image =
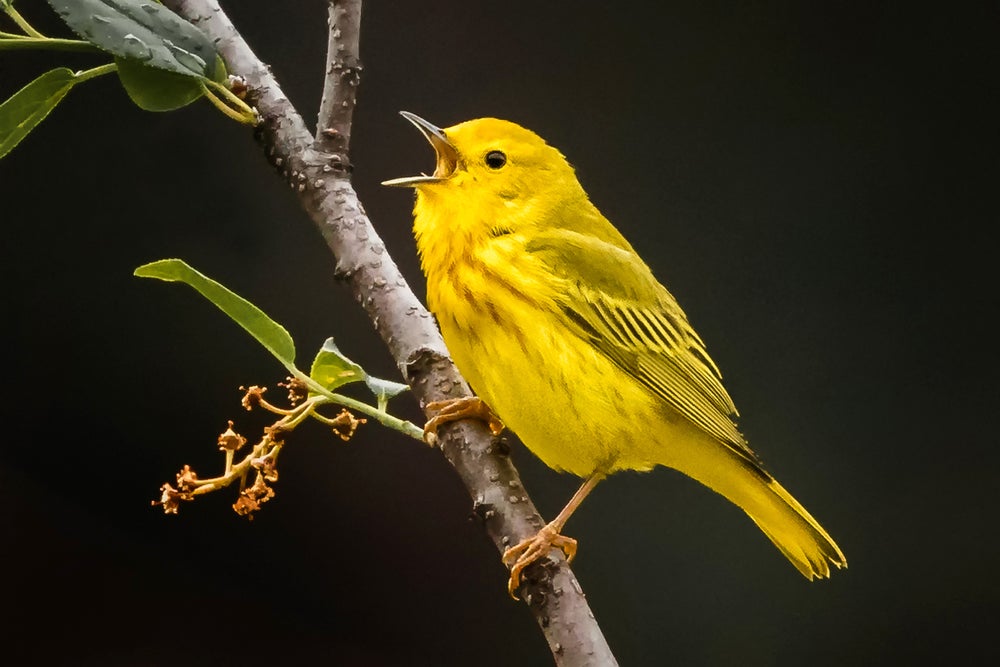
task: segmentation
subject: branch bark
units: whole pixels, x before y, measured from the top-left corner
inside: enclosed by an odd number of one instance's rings
[[[340,156],[347,162],[353,112],[356,102],[356,92],[362,69],[359,47],[362,0],[341,0],[328,2],[328,44],[326,70],[316,133],[316,148]]]
[[[205,31],[216,43],[230,70],[246,78],[249,100],[264,118],[254,134],[270,162],[293,190],[337,259],[335,275],[346,284],[368,315],[423,408],[430,401],[471,395],[470,389],[453,364],[431,316],[410,289],[372,225],[351,184],[348,154],[351,119],[361,67],[357,49],[362,0],[332,0],[329,9],[329,48],[324,91],[315,138],[283,92],[267,67],[253,52],[215,0],[165,0],[166,5]],[[441,449],[473,498],[473,510],[500,552],[536,532],[544,523],[525,491],[502,438],[493,438],[483,424],[466,421],[445,425],[438,435]],[[539,624],[558,666],[617,665],[577,580],[562,555],[555,550],[548,559],[526,569],[523,598]]]

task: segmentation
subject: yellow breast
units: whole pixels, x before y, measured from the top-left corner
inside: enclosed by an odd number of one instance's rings
[[[657,405],[642,388],[627,378],[613,363],[567,329],[553,313],[557,307],[547,295],[551,287],[540,283],[523,256],[517,256],[517,238],[481,250],[453,264],[447,272],[428,272],[428,302],[455,363],[476,392],[541,460],[551,467],[584,477],[598,470],[650,469],[654,462],[646,446],[637,445],[635,424],[656,422]]]

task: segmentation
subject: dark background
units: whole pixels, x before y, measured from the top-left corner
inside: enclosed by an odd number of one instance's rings
[[[993,229],[997,222],[997,11],[857,3],[368,2],[361,31],[364,77],[354,121],[354,184],[390,251],[419,295],[424,289],[409,231],[411,194],[380,187],[379,181],[431,168],[431,150],[396,111],[406,108],[442,126],[487,114],[533,128],[567,155],[594,200],[677,296],[724,372],[751,443],[777,476],[837,538],[852,566],[826,582],[807,584],[740,511],[672,470],[619,475],[602,485],[567,526],[582,545],[575,570],[622,665],[872,665],[916,661],[967,663],[994,649],[992,621],[998,602],[996,367]],[[251,524],[230,511],[236,492],[214,493],[168,517],[148,503],[185,462],[207,477],[223,465],[213,442],[230,418],[249,437],[266,421],[239,408],[240,384],[276,384],[283,371],[254,341],[188,288],[133,278],[136,265],[179,256],[258,304],[293,333],[305,365],[327,335],[374,374],[399,375],[362,311],[333,279],[334,258],[244,129],[202,102],[172,114],[151,114],[132,107],[115,79],[106,77],[79,87],[0,167],[5,395],[0,460],[0,531],[4,580],[0,632],[9,664],[106,664],[548,665],[552,659],[526,608],[508,599],[499,555],[470,515],[471,501],[441,454],[371,423],[346,445],[312,424],[297,431],[283,454],[278,495]],[[325,46],[325,2],[225,2],[225,6],[310,123],[319,103]],[[578,480],[553,473],[518,445],[513,455],[542,514],[551,518],[570,496]],[[51,65],[95,66],[99,58],[4,51],[0,56],[0,95],[7,96]],[[20,2],[41,27],[62,32],[46,7]],[[420,420],[411,398],[394,401],[401,415]]]

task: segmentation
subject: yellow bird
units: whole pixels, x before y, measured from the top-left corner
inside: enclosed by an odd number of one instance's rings
[[[828,578],[832,566],[846,567],[846,557],[818,522],[766,471],[736,426],[737,410],[721,382],[721,374],[674,297],[660,284],[630,244],[591,202],[564,156],[534,133],[508,121],[491,118],[471,120],[442,130],[412,113],[401,112],[431,142],[437,157],[434,174],[388,180],[385,185],[415,187],[414,233],[427,283],[427,299],[450,353],[479,398],[442,402],[425,429],[430,440],[443,422],[469,417],[485,418],[496,433],[506,424],[548,466],[586,479],[560,514],[536,535],[507,550],[502,559],[511,569],[508,591],[514,596],[523,568],[558,547],[572,559],[577,541],[560,534],[567,519],[600,480],[620,470],[646,471],[662,464],[688,475],[738,505],[807,579]]]

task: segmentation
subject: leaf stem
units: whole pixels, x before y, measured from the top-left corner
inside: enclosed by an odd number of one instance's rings
[[[24,36],[15,34],[0,32],[0,50],[51,50],[96,53],[101,53],[100,49],[88,42],[81,40],[54,38]]]
[[[44,35],[32,27],[20,14],[12,5],[9,4],[4,6],[4,10],[19,27],[28,35],[35,38],[45,39]]]
[[[332,392],[308,375],[298,369],[293,365],[286,365],[287,369],[313,393],[328,398],[327,402],[333,402],[360,412],[375,419],[385,426],[418,440],[423,441],[423,429],[411,422],[397,418],[377,408],[356,399]]]
[[[409,421],[398,418],[361,401],[339,394],[334,393],[329,396],[337,403],[373,418],[385,426],[391,428],[417,440],[423,441],[423,429]]]
[[[87,70],[83,70],[75,73],[75,83],[80,83],[84,81],[116,71],[117,65],[113,63],[107,64]]]
[[[238,122],[250,125],[256,125],[259,119],[257,112],[229,90],[226,86],[209,79],[202,79],[200,82],[203,93],[210,102],[226,115]],[[224,100],[218,97],[212,90],[219,92]]]

